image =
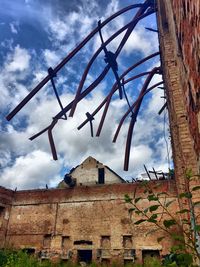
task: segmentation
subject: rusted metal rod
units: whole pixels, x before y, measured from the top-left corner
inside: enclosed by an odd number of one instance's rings
[[[149,30],[149,31],[158,33],[158,30],[152,28],[146,27],[144,28],[148,30]]]
[[[57,154],[53,138],[52,131],[57,122],[58,121],[54,119],[51,124],[48,130],[48,136],[51,149],[52,155],[54,160],[55,160],[59,159],[57,158]]]
[[[145,94],[144,94],[147,89],[149,84],[153,77],[156,72],[157,74],[159,69],[161,68],[155,67],[148,76],[145,82],[139,95],[138,100],[133,110],[134,114],[134,116],[131,116],[131,121],[129,126],[127,138],[125,151],[124,166],[124,170],[128,172],[130,154],[131,144],[133,132],[134,127],[140,108],[141,104]]]
[[[93,125],[92,120],[93,122],[94,118],[88,111],[86,114],[86,115],[90,123],[91,137],[93,137]]]
[[[87,88],[78,96],[77,103],[80,101],[94,89],[103,79],[107,73],[109,69],[108,65],[97,78],[91,85]],[[63,116],[63,114],[67,112],[71,109],[73,104],[75,100],[75,99],[62,110],[64,111],[60,111],[54,118],[59,119]],[[149,13],[147,15],[147,13],[140,17],[144,18],[144,17],[149,15],[150,13],[152,14],[153,12],[152,11]]]
[[[121,85],[118,73],[118,65],[117,60],[115,54],[110,51],[109,52],[104,44],[103,35],[102,34],[100,26],[99,29],[100,27],[99,33],[102,44],[103,45],[104,45],[103,48],[105,55],[104,61],[107,63],[108,63],[109,66],[112,70],[116,79],[117,84],[118,86],[120,100],[121,99],[123,98],[122,89],[122,85]],[[99,21],[98,24],[101,24],[101,21]]]
[[[132,21],[133,22],[134,22],[132,26],[129,27],[119,46],[117,49],[116,54],[116,58],[119,55],[122,49],[125,44],[131,33],[135,27],[137,23],[137,19],[150,7],[152,7],[152,5],[151,1],[147,0],[143,5],[138,11]],[[157,10],[152,9],[153,13]]]
[[[44,78],[22,101],[19,105],[8,114],[7,118],[8,120],[12,119],[35,94],[50,80],[51,80],[56,96],[61,107],[61,111],[53,118],[53,122],[47,127],[35,135],[30,138],[31,141],[46,131],[48,131],[48,136],[53,158],[57,161],[57,155],[52,133],[52,131],[58,120],[65,116],[66,119],[66,113],[71,109],[69,116],[73,116],[78,102],[80,101],[87,95],[104,79],[110,68],[112,69],[116,78],[116,82],[109,95],[105,99],[106,106],[99,127],[99,135],[101,130],[112,96],[118,88],[120,93],[120,98],[122,98],[122,89],[120,79],[123,79],[123,85],[126,83],[131,81],[136,78],[132,77],[124,81],[124,77],[118,76],[117,69],[117,62],[116,60],[122,49],[136,25],[140,20],[156,11],[152,1],[150,0],[146,0],[145,3],[137,5],[132,5],[132,8],[139,8],[132,21],[113,34],[105,43],[103,40],[101,29],[114,18],[131,9],[127,9],[128,7],[116,13],[102,23],[99,23],[97,27],[66,57],[53,69],[49,69],[49,75]],[[102,41],[102,45],[95,53],[86,67],[79,85],[77,92],[73,101],[63,108],[63,107],[56,90],[53,78],[57,73],[97,32],[99,32]],[[156,67],[148,76],[137,100],[132,108],[129,103],[129,109],[132,113],[127,140],[124,166],[128,164],[129,158],[132,134],[136,120],[143,98],[147,91],[149,77],[154,74],[153,73]],[[108,64],[96,79],[82,92],[83,87],[88,73],[91,66],[98,55],[103,50],[104,50]],[[126,31],[115,53],[107,51],[106,45],[124,31],[125,29]],[[92,123],[93,115],[86,113],[87,119],[90,123],[91,129],[91,134],[93,137],[93,128]],[[141,77],[143,75],[140,74],[135,76]],[[138,65],[138,61],[135,65]]]
[[[122,78],[132,70],[146,61],[160,54],[160,52],[156,52],[151,55],[144,58],[138,62],[134,64],[126,70],[123,74],[123,76],[120,76],[120,80]],[[54,118],[58,119],[69,110],[72,106],[74,100],[73,100],[63,109],[65,113],[59,112]],[[48,130],[49,126],[47,126],[47,127],[31,137],[30,140],[33,140],[42,134],[46,131]],[[82,92],[80,96],[82,100],[90,91],[90,86]],[[95,113],[92,113],[93,117],[98,111],[94,114]],[[98,79],[101,79],[101,77],[99,76],[100,78]],[[77,129],[79,129],[79,130],[83,127]],[[104,73],[101,74],[104,75]],[[104,102],[103,106],[105,104]],[[100,110],[102,107],[99,109]]]
[[[58,102],[61,109],[62,110],[63,110],[63,106],[58,94],[57,89],[56,91],[56,87],[54,81],[54,79],[52,78],[56,77],[56,73],[55,75],[53,68],[52,70],[51,66],[48,70],[48,72],[50,76],[50,78],[54,92],[56,96]],[[66,114],[64,114],[64,118],[62,119],[67,120],[67,118]]]
[[[146,57],[134,64],[125,71],[120,77],[121,80],[126,75],[132,70],[146,61],[156,56],[160,55],[160,52],[158,52],[151,54],[152,55]],[[92,114],[93,116],[97,114],[98,111],[102,108],[105,103],[106,103],[108,95],[105,99],[100,105]],[[88,121],[86,119],[78,128],[79,131]],[[117,86],[116,84],[115,82],[115,86]],[[114,89],[117,90],[117,89],[118,88]]]
[[[157,173],[153,167],[152,166],[153,172],[154,173],[157,180],[159,180],[158,175],[157,177]]]
[[[31,99],[50,79],[50,75],[47,75],[28,95],[8,114],[6,118],[8,121],[12,119]],[[98,32],[99,29],[98,26],[89,34],[88,34],[86,38],[74,49],[54,68],[54,72],[57,73],[72,57],[76,55],[79,50]],[[122,14],[132,9],[139,8],[144,5],[142,4],[135,4],[124,8],[121,10],[117,12],[105,20],[101,25],[102,28],[112,20]]]
[[[167,102],[165,102],[165,103],[159,111],[158,113],[160,116],[162,112],[163,112],[166,107],[167,109]]]
[[[128,110],[121,119],[118,126],[114,136],[113,141],[115,143],[119,134],[121,128],[123,124],[123,123],[130,112],[130,109],[128,109]],[[146,90],[147,91],[143,94],[145,95],[152,90],[158,86],[164,83],[163,81],[162,81],[158,83],[153,85],[153,86]],[[132,110],[134,108],[138,101],[138,99],[132,104],[131,108],[132,106]]]
[[[111,99],[114,93],[117,89],[117,84],[116,82],[113,86],[113,87],[110,92],[107,98],[106,104],[102,115],[101,120],[98,127],[97,131],[96,136],[100,136],[100,134],[102,130],[106,115],[111,101]],[[151,72],[145,72],[140,74],[139,74],[128,79],[129,80],[124,81],[124,85],[125,84],[133,80],[145,75],[149,74]],[[121,80],[121,77],[120,78]]]
[[[110,92],[104,99],[99,106],[95,109],[91,115],[94,116],[96,115],[107,102],[109,100],[110,94]],[[148,73],[150,72],[144,72],[146,73],[141,73],[128,79],[124,81],[124,85],[125,84],[135,79],[147,74]],[[80,124],[77,128],[78,130],[82,129],[82,127],[86,125],[89,121],[87,118],[85,121]],[[116,85],[117,86],[115,83],[116,87],[115,85],[115,92],[117,89]],[[114,88],[114,85],[113,86]]]
[[[152,180],[150,175],[145,165],[143,165],[149,179],[150,180]]]
[[[103,46],[105,46],[112,40],[117,36],[123,31],[128,28],[128,29],[133,27],[133,28],[136,26],[137,22],[142,19],[149,15],[153,14],[156,11],[151,10],[151,11],[145,13],[140,16],[134,17],[134,20],[133,20],[122,28],[116,33],[112,36],[97,50],[95,54],[101,52],[103,48]],[[79,86],[70,112],[69,116],[73,117],[75,110],[77,105],[80,100],[78,100],[80,96],[85,80],[90,67],[91,67],[92,63],[93,63],[96,56],[97,55],[95,55],[88,64],[88,65],[86,68]],[[109,70],[110,68],[108,64],[104,69],[103,71],[97,79],[93,82],[96,85],[92,88],[96,87],[105,76]],[[117,57],[121,51],[122,47],[122,46],[119,45],[118,49],[120,46],[121,48],[116,51],[115,55],[117,59]],[[126,39],[127,37],[126,42],[128,38],[126,34],[125,35],[122,41],[123,41],[125,37]],[[100,78],[99,80],[100,76],[104,77],[101,80]],[[133,24],[135,25],[134,27],[133,26],[131,27],[132,23]],[[91,88],[93,85],[94,84],[91,84]],[[98,80],[98,83],[95,82]],[[129,36],[131,33],[130,31],[130,33]],[[108,41],[109,39],[109,42]]]

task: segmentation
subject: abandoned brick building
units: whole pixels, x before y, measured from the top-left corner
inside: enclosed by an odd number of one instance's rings
[[[55,258],[62,258],[62,260],[73,260],[109,262],[112,260],[124,262],[133,262],[136,256],[139,260],[146,255],[150,254],[159,255],[166,255],[172,242],[166,237],[164,247],[156,241],[160,234],[147,236],[144,234],[151,229],[152,225],[134,227],[128,212],[128,206],[124,200],[124,194],[130,194],[130,197],[138,183],[130,184],[126,182],[109,168],[90,156],[85,161],[70,172],[69,176],[71,180],[66,180],[67,184],[63,181],[58,186],[65,189],[26,190],[14,192],[4,188],[0,188],[1,214],[0,220],[1,226],[1,246],[8,246],[20,248],[27,248],[29,252],[34,252],[39,253],[42,259]],[[169,200],[176,198],[176,190],[174,180],[162,180],[156,183],[160,183],[159,190],[169,193]],[[140,204],[148,206],[148,201],[144,201]],[[175,202],[173,206],[175,211],[177,203]]]
[[[26,248],[31,252],[39,253],[42,258],[61,258],[65,260],[75,260],[109,262],[113,260],[124,262],[132,262],[136,258],[140,260],[148,254],[165,255],[169,253],[172,242],[167,235],[164,241],[158,243],[157,238],[161,233],[146,234],[151,228],[150,224],[133,225],[128,212],[128,206],[123,199],[125,194],[132,196],[136,183],[131,184],[125,183],[120,177],[107,167],[90,157],[70,173],[71,182],[75,182],[76,186],[57,189],[15,191],[17,192],[0,187],[0,247],[11,246],[18,248]],[[178,210],[178,205],[187,205],[182,201],[178,201],[177,196],[180,192],[184,192],[186,187],[185,174],[189,168],[195,174],[199,174],[200,136],[200,52],[200,4],[199,0],[192,1],[188,0],[157,0],[158,11],[157,15],[162,67],[167,97],[175,174],[175,180],[152,181],[149,183],[158,183],[157,191],[168,192],[168,198],[177,200],[172,206],[173,211]],[[143,207],[149,204],[144,198],[141,203]],[[198,178],[193,182],[199,184]]]

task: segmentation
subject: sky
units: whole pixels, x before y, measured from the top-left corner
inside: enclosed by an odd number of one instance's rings
[[[113,136],[120,119],[128,108],[125,99],[120,100],[117,93],[113,97],[100,137],[91,137],[88,123],[78,132],[77,127],[84,121],[86,112],[92,113],[108,93],[115,81],[112,71],[110,71],[105,79],[84,99],[79,103],[73,118],[59,121],[53,131],[58,157],[57,161],[53,161],[48,140],[47,132],[33,141],[29,141],[30,137],[50,124],[53,118],[60,110],[50,82],[9,122],[4,118],[48,73],[48,67],[53,68],[78,44],[96,27],[99,19],[103,21],[111,15],[127,5],[139,3],[143,1],[97,0],[75,0],[71,1],[57,0],[0,0],[1,5],[0,14],[0,87],[1,94],[0,101],[0,169],[0,185],[13,189],[43,188],[47,183],[49,187],[55,187],[70,169],[78,165],[90,155],[111,168],[125,179],[129,180],[133,177],[138,177],[144,172],[143,163],[150,169],[153,167],[157,170],[167,171],[169,166],[168,161],[171,155],[167,115],[166,111],[159,116],[158,112],[164,103],[164,91],[158,88],[154,90],[145,97],[138,116],[132,140],[129,168],[128,172],[123,171],[124,154],[128,128],[130,121],[130,116],[125,120],[116,143],[112,143]],[[140,59],[158,51],[158,42],[157,33],[147,31],[145,27],[157,28],[155,15],[151,15],[139,22],[117,60],[120,74]],[[101,44],[99,35],[97,34],[57,75],[55,81],[58,92],[64,107],[73,100],[80,80],[87,63]],[[132,10],[114,20],[102,30],[104,41],[108,39],[113,33],[131,20],[136,11]],[[105,67],[104,54],[102,51],[91,68],[85,82],[84,89],[94,81]],[[144,77],[126,85],[125,89],[130,101],[133,102],[140,90],[145,79]],[[148,71],[154,67],[160,66],[159,57],[155,57],[128,74],[125,78],[129,78],[141,72]],[[123,35],[121,35],[106,47],[111,51],[115,51]],[[97,129],[102,113],[95,115],[94,130]],[[155,75],[150,85],[152,85],[162,80],[162,75]]]

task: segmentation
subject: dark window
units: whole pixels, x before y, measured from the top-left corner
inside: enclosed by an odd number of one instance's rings
[[[84,244],[91,245],[93,244],[92,241],[86,240],[77,240],[79,241],[74,241],[74,245],[80,245]]]
[[[160,255],[159,250],[144,250],[143,249],[142,254],[143,261],[147,258],[160,258]]]
[[[90,264],[92,260],[92,250],[79,250],[77,251],[78,257],[78,262],[84,262],[88,264]]]
[[[0,207],[0,217],[3,216],[5,209],[5,207],[1,206]]]
[[[104,168],[99,168],[98,171],[98,183],[100,184],[104,184],[105,182],[105,172]]]
[[[33,248],[25,248],[23,249],[21,250],[29,255],[31,255],[35,254],[35,249]]]

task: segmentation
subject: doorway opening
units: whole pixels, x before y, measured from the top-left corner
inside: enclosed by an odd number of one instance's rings
[[[159,259],[160,258],[160,254],[159,250],[143,250],[142,253],[143,262],[146,258],[151,258],[149,257],[154,258],[158,258]]]
[[[35,248],[25,248],[23,249],[21,250],[29,255],[34,255],[35,253]]]
[[[78,258],[78,262],[86,262],[84,263],[90,264],[92,261],[92,250],[78,250],[77,252]]]

